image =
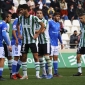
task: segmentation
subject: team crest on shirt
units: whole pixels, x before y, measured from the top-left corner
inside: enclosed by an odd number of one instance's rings
[[[7,30],[6,26],[4,29],[5,30]]]
[[[13,28],[16,28],[16,25],[13,25]]]

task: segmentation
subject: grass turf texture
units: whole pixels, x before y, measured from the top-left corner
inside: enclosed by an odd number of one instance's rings
[[[3,73],[3,77],[6,78],[6,81],[0,81],[0,85],[85,85],[85,68],[83,68],[83,75],[80,77],[73,77],[72,75],[77,72],[77,68],[59,68],[59,72],[63,77],[62,78],[54,77],[54,78],[49,80],[45,79],[36,79],[35,74],[35,70],[33,69],[28,69],[28,75],[29,79],[27,80],[18,80],[20,79],[16,80],[9,79],[9,70],[7,69],[5,69]],[[20,70],[21,75],[22,74],[22,70]]]

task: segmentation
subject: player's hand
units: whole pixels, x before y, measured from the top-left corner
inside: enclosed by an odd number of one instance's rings
[[[35,34],[33,37],[34,39],[38,38],[39,34]]]
[[[12,51],[12,47],[10,46],[8,46],[8,49],[11,53]]]
[[[62,45],[64,44],[61,44],[61,48],[62,50],[64,46]]]
[[[22,35],[18,35],[19,40],[20,39],[23,39]]]
[[[18,39],[16,39],[16,46],[18,46]]]

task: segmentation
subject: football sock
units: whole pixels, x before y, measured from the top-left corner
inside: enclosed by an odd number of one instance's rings
[[[52,75],[52,61],[51,61],[49,56],[44,56],[45,59],[48,67],[48,74]]]
[[[17,75],[18,73],[22,63],[19,59],[18,61],[16,71]]]
[[[8,61],[8,67],[10,71],[11,74],[12,72],[12,67],[13,59],[9,60]]]
[[[15,75],[16,74],[17,62],[19,61],[14,60],[12,64],[12,75]]]
[[[42,57],[43,58],[39,58],[41,69],[42,67],[42,74],[45,75],[46,75],[46,73],[45,62],[44,58]]]
[[[3,68],[0,67],[0,77],[1,77],[3,72]]]
[[[27,76],[27,62],[22,62],[22,68],[24,77],[25,76]]]
[[[54,74],[57,74],[58,68],[58,61],[53,61],[53,62]]]
[[[40,63],[39,62],[35,62],[35,66],[36,72],[36,76],[39,76],[40,72]]]
[[[82,73],[81,64],[81,63],[76,64],[78,65],[78,72]]]

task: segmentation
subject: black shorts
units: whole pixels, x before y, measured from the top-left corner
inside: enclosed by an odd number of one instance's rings
[[[38,44],[38,49],[39,53],[38,51],[39,56],[44,56],[42,55],[50,54],[50,51],[51,47],[49,43],[45,43],[47,44]]]
[[[29,48],[30,48],[32,53],[37,53],[38,52],[38,48],[36,44],[34,43],[30,43],[32,44],[22,44],[21,49],[21,53],[28,53]]]
[[[85,47],[82,47],[80,48],[77,49],[77,54],[85,54]]]
[[[5,55],[6,58],[8,58],[8,52],[7,45],[4,43],[3,43]]]

